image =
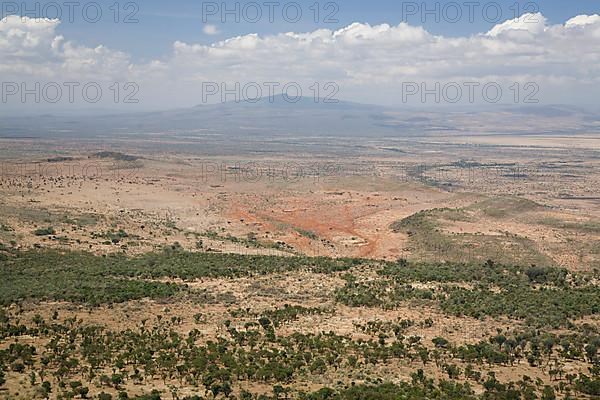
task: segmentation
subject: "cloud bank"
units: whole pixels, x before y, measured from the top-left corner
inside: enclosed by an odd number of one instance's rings
[[[600,15],[578,15],[562,24],[550,25],[543,14],[525,14],[497,25],[487,32],[461,37],[448,37],[431,34],[421,27],[401,23],[396,26],[355,23],[337,31],[324,29],[303,33],[290,32],[266,36],[251,34],[235,37],[209,45],[203,45],[178,41],[173,44],[172,52],[161,59],[145,63],[135,63],[128,54],[100,45],[93,48],[83,46],[57,33],[61,21],[10,16],[0,21],[0,71],[4,81],[69,81],[138,82],[141,103],[153,107],[188,106],[201,103],[202,82],[260,82],[297,82],[305,88],[316,82],[335,82],[340,88],[339,97],[347,100],[391,104],[398,104],[402,98],[398,95],[404,82],[499,82],[507,86],[515,82],[536,82],[540,89],[539,97],[542,103],[591,103],[597,99],[596,89],[600,81]]]

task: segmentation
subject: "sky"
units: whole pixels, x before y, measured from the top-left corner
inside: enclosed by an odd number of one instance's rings
[[[596,102],[600,70],[600,2],[586,0],[502,1],[423,1],[375,0],[370,2],[354,0],[332,1],[164,1],[154,0],[132,1],[80,1],[2,2],[0,20],[0,71],[2,78],[1,108],[8,111],[96,108],[138,110],[174,108],[256,97],[285,89],[305,96],[397,106],[408,104],[426,106],[511,103],[524,104],[568,104],[592,107]],[[82,93],[82,89],[103,91],[100,97]]]

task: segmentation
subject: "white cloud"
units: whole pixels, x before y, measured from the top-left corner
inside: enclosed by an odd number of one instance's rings
[[[58,43],[61,39],[55,35],[56,27],[60,24],[60,20],[42,19],[32,19],[27,17],[9,16],[0,21],[0,53],[3,57],[1,58],[9,57],[14,59],[28,57],[33,57],[40,61],[51,56]]]
[[[569,28],[574,27],[583,26],[592,24],[596,24],[600,22],[600,16],[596,14],[592,15],[580,15],[572,18],[568,20],[565,24],[565,26]]]
[[[218,28],[214,25],[210,24],[206,24],[203,28],[203,32],[208,35],[217,35],[219,32]]]
[[[526,13],[520,17],[506,21],[493,27],[487,34],[489,36],[496,37],[502,34],[520,32],[527,32],[533,35],[537,35],[543,32],[546,27],[546,18],[540,13]]]
[[[129,56],[124,53],[112,50],[100,45],[94,48],[77,45],[70,41],[66,41],[64,37],[56,32],[61,21],[54,19],[39,19],[10,15],[0,21],[0,70],[3,74],[3,80],[50,80],[69,81],[85,79],[108,80],[125,76],[130,65]]]
[[[585,101],[596,98],[595,89],[600,81],[600,19],[599,15],[582,15],[574,17],[562,24],[550,25],[544,16],[538,13],[525,15],[499,24],[487,32],[459,37],[435,36],[421,27],[401,23],[395,26],[355,23],[336,31],[325,29],[302,33],[290,32],[264,36],[249,34],[206,45],[176,41],[171,54],[148,63],[134,64],[127,54],[98,45],[94,48],[79,46],[57,34],[58,20],[34,21],[10,16],[0,22],[0,74],[10,73],[14,76],[60,79],[64,81],[95,78],[138,81],[143,102],[149,105],[166,107],[192,105],[200,102],[202,82],[298,82],[306,87],[315,82],[336,82],[340,88],[340,96],[356,101],[393,102],[403,82],[497,81],[504,83],[533,81],[539,84],[541,99],[553,102],[575,98]]]

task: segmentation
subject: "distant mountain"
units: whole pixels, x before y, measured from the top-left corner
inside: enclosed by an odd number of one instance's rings
[[[168,133],[177,136],[211,135],[269,137],[405,137],[426,135],[473,134],[565,134],[598,132],[600,116],[569,106],[491,106],[480,108],[475,111],[467,109],[437,109],[429,110],[406,107],[394,108],[340,101],[332,103],[305,97],[294,103],[287,101],[280,95],[272,99],[264,98],[255,103],[243,102],[233,102],[157,112],[79,116],[62,116],[44,115],[37,117],[12,117],[0,119],[0,137],[96,137],[114,134],[123,135]]]

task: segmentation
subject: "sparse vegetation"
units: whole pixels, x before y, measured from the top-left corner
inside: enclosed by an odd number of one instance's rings
[[[311,231],[299,228],[296,229],[296,230],[299,234],[312,240],[318,240],[319,238],[319,236],[315,233]]]
[[[413,251],[415,260],[444,260],[452,262],[483,262],[490,259],[503,264],[518,264],[522,265],[537,264],[553,265],[553,260],[537,250],[535,244],[528,238],[506,232],[500,234],[462,233],[448,232],[445,228],[443,221],[464,221],[468,219],[465,209],[433,209],[420,212],[391,224],[390,229],[397,232],[402,232],[408,235]]]
[[[0,304],[8,304],[26,299],[43,299],[62,300],[95,304],[125,301],[147,297],[154,298],[170,297],[185,289],[186,286],[150,281],[161,278],[176,278],[187,280],[209,277],[235,277],[248,276],[305,269],[318,273],[329,273],[348,270],[362,261],[348,259],[336,260],[323,258],[260,256],[246,256],[226,254],[198,253],[189,253],[177,250],[167,250],[161,253],[149,254],[134,258],[118,255],[103,257],[93,255],[88,253],[41,250],[15,254],[3,261],[3,267],[0,273]]]
[[[40,228],[35,230],[34,233],[37,236],[44,236],[55,235],[56,233],[55,229],[52,227],[49,227],[45,228]]]
[[[223,181],[199,189],[195,160],[177,160],[175,170],[162,160],[127,155],[126,151],[92,154],[93,161],[109,168],[135,168],[147,163],[154,168],[138,176],[126,173],[81,179],[63,176],[25,180],[0,179],[8,194],[0,203],[0,248],[0,397],[10,399],[243,399],[247,400],[462,399],[484,400],[589,399],[600,396],[599,272],[592,270],[600,249],[594,239],[599,232],[592,215],[575,215],[544,205],[553,201],[533,201],[507,195],[489,197],[476,193],[448,193],[421,186],[413,193],[412,183],[351,177],[331,188],[290,186],[279,197],[279,182],[234,193]],[[144,197],[153,199],[168,192],[168,210],[130,206]],[[409,173],[430,184],[433,170],[408,169]],[[390,225],[391,219],[422,207],[425,194],[428,208]],[[466,169],[495,165],[466,160],[453,166]],[[48,159],[56,171],[73,158]],[[329,254],[325,257],[309,257],[301,254]],[[232,251],[257,255],[228,254]],[[86,193],[84,202],[76,193]]]

